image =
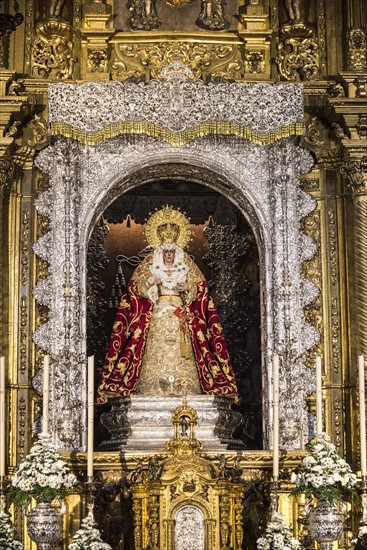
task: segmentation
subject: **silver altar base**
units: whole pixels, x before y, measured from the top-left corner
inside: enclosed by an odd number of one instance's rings
[[[40,503],[27,514],[27,525],[29,537],[36,543],[39,550],[50,550],[57,541],[61,538],[62,530],[62,520],[63,514],[56,508],[49,503]]]
[[[174,410],[182,404],[182,397],[170,397],[135,396],[111,398],[109,401],[112,406],[111,411],[102,413],[100,421],[110,434],[111,438],[102,442],[97,450],[124,450],[128,451],[143,450],[156,451],[163,450],[166,442],[173,437],[172,415]],[[196,430],[196,438],[203,442],[206,450],[240,449],[244,447],[243,442],[234,438],[232,434],[242,421],[242,416],[240,412],[232,410],[233,399],[228,397],[208,396],[188,396],[188,404],[198,412],[198,422]]]
[[[310,535],[313,541],[320,542],[320,550],[332,550],[333,542],[337,540],[341,537],[343,530],[343,524],[345,517],[345,513],[336,506],[333,506],[325,500],[321,499],[318,502],[317,506],[312,509],[309,515],[309,521]]]

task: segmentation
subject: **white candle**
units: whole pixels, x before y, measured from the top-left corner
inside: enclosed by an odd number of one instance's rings
[[[316,435],[323,433],[322,410],[322,373],[321,356],[317,356],[316,359]]]
[[[278,480],[279,472],[279,357],[276,353],[273,357],[273,480],[276,481]]]
[[[43,376],[43,400],[42,423],[42,433],[48,433],[49,406],[49,372],[50,362],[49,355],[44,355]]]
[[[87,477],[92,479],[93,475],[93,455],[94,425],[94,356],[90,356],[88,359],[88,381],[87,404],[87,435],[88,433],[87,442]]]
[[[366,452],[366,419],[365,396],[365,373],[364,356],[362,355],[358,357],[359,369],[359,401],[360,423],[360,441],[361,463],[361,473],[362,477],[366,477],[367,473]]]
[[[6,453],[5,449],[6,443],[5,432],[6,428],[5,421],[5,358],[1,356],[0,361],[0,477],[5,476],[5,461]]]

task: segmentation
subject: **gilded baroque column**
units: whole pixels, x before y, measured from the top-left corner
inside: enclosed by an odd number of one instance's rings
[[[219,499],[220,521],[220,533],[221,547],[226,548],[229,543],[229,540],[231,535],[230,512],[230,507],[229,486],[227,482],[223,480],[219,480],[218,483],[220,497]]]
[[[141,490],[140,486],[135,486],[133,494],[133,501],[134,523],[134,532],[135,550],[140,550],[142,547],[142,505]]]
[[[165,536],[167,550],[173,550],[174,546],[174,519],[167,519],[163,521],[163,524],[165,529],[165,533],[166,537]]]
[[[234,499],[233,506],[234,512],[235,526],[235,530],[236,548],[242,548],[244,534],[243,525],[243,512],[244,508],[243,503],[244,495],[243,484],[238,484],[233,487]]]
[[[367,279],[366,275],[367,271],[367,168],[367,156],[365,156],[359,161],[350,161],[344,164],[342,168],[342,172],[347,181],[347,188],[351,190],[353,194],[354,212],[354,258],[355,280],[355,310],[356,341],[357,353],[367,355]]]

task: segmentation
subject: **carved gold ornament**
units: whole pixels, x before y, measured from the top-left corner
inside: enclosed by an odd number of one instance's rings
[[[33,43],[32,52],[32,75],[36,78],[47,78],[49,77],[64,80],[71,77],[74,62],[73,47],[71,40],[71,24],[65,20],[52,17],[36,23],[35,29],[37,36]]]
[[[260,74],[265,72],[265,50],[247,50],[245,53],[244,64],[245,68],[245,72],[251,74]]]
[[[190,221],[183,212],[168,205],[166,205],[161,209],[153,213],[147,221],[145,229],[145,236],[148,244],[155,248],[165,242],[174,242],[182,248],[186,247],[191,239]]]
[[[30,121],[29,126],[33,132],[32,139],[28,140],[28,144],[32,147],[41,146],[47,143],[48,136],[48,132],[46,124],[44,123],[38,115],[35,115],[33,119]]]
[[[101,50],[97,49],[88,49],[88,54],[87,67],[89,72],[106,72],[108,67],[108,60],[107,51],[102,49]]]
[[[188,4],[190,4],[194,2],[194,0],[165,0],[166,4],[170,5],[171,7],[178,8],[182,7]]]
[[[140,78],[142,74],[149,74],[150,78],[163,79],[162,70],[168,65],[172,65],[176,60],[180,63],[187,66],[193,73],[193,79],[204,78],[209,75],[213,78],[218,77],[233,80],[241,80],[244,71],[241,50],[242,43],[238,40],[218,43],[163,42],[158,43],[124,43],[116,44],[113,52],[112,71],[112,78],[116,80],[123,80],[133,77]]]
[[[279,72],[283,79],[288,81],[305,80],[316,80],[319,76],[319,47],[317,38],[314,35],[313,29],[304,23],[300,22],[295,24],[286,24],[282,26],[280,40],[277,46],[278,52],[276,59]]]
[[[348,32],[347,37],[347,65],[349,71],[365,71],[367,68],[367,39],[366,32],[363,28],[355,27]]]

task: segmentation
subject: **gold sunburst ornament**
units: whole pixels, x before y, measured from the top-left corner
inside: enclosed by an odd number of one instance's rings
[[[180,210],[166,204],[164,207],[150,215],[146,223],[145,232],[145,236],[148,244],[155,248],[166,242],[175,243],[183,249],[187,246],[191,239],[190,219],[182,212]]]

